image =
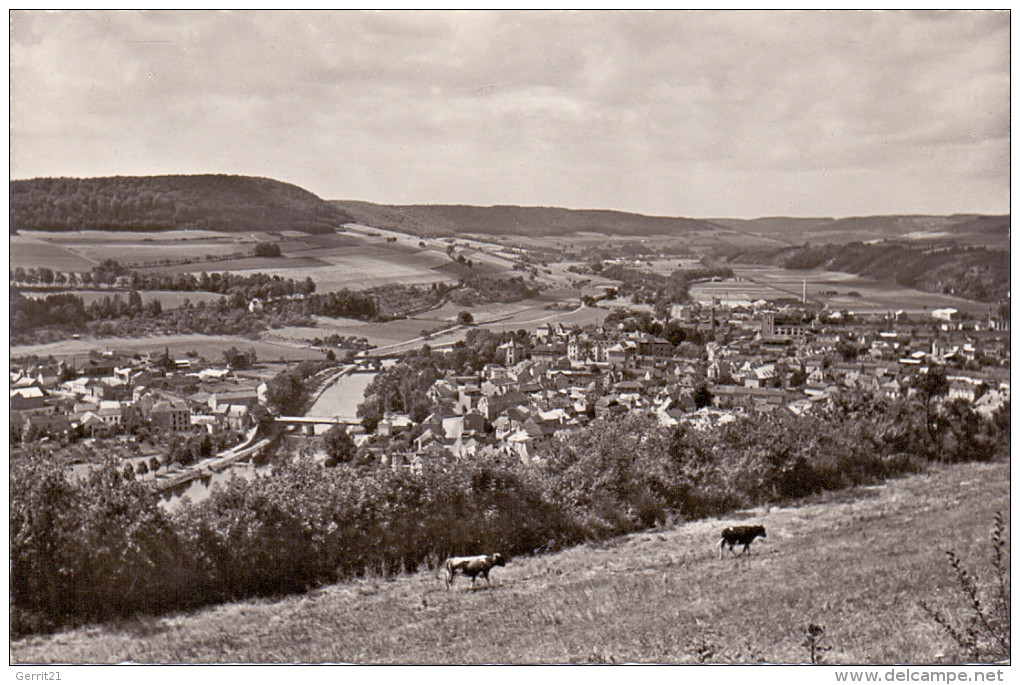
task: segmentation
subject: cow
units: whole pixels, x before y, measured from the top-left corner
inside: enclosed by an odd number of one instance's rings
[[[500,553],[489,555],[482,555],[470,557],[454,557],[447,559],[444,565],[446,586],[449,591],[455,575],[461,573],[472,578],[472,588],[479,574],[486,579],[487,584],[491,586],[489,575],[490,570],[495,566],[506,566],[506,560]]]
[[[719,558],[721,559],[723,555],[723,549],[727,544],[732,555],[735,544],[742,544],[744,548],[742,554],[747,553],[752,542],[758,537],[767,538],[764,526],[760,525],[752,526],[734,526],[725,528],[722,532],[720,540],[718,544],[719,548]]]

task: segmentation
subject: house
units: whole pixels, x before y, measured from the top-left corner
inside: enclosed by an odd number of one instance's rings
[[[163,430],[182,431],[191,427],[191,411],[189,407],[184,401],[177,399],[161,399],[152,405],[148,412],[148,419],[153,427]]]
[[[15,389],[10,391],[10,402],[9,409],[12,414],[16,413],[22,418],[32,415],[49,414],[53,413],[53,408],[47,401],[48,395],[40,387],[33,386]]]
[[[118,427],[122,424],[124,407],[120,401],[116,400],[101,400],[99,403],[99,408],[96,413],[105,425],[114,427]]]
[[[948,399],[962,399],[971,404],[977,397],[977,384],[968,378],[954,377],[949,380]]]
[[[511,340],[498,346],[496,351],[503,357],[505,366],[512,366],[524,358],[525,349],[515,340]]]
[[[100,417],[95,413],[91,411],[85,411],[75,423],[77,427],[86,435],[93,435],[95,431],[102,428],[106,425]]]
[[[743,407],[748,408],[771,409],[783,406],[788,403],[787,393],[780,389],[747,387],[734,385],[713,385],[708,388],[712,396],[714,406],[721,408]]]
[[[638,355],[648,357],[667,358],[673,356],[675,349],[669,341],[662,338],[653,336],[646,334],[641,334],[635,337],[636,350]]]
[[[413,427],[414,423],[408,415],[387,412],[379,422],[376,429],[376,433],[383,437],[390,437],[408,431]]]
[[[614,395],[606,395],[595,401],[595,412],[596,418],[603,419],[607,419],[625,413],[628,409],[618,401],[618,396]]]
[[[562,356],[565,351],[553,345],[538,345],[533,348],[531,352],[531,358],[536,361],[545,362],[550,364],[556,361]]]
[[[208,402],[209,407],[215,412],[220,405],[244,405],[251,411],[257,406],[259,401],[257,388],[251,386],[251,388],[221,391],[211,393]]]
[[[66,416],[60,415],[44,415],[38,414],[25,417],[23,427],[24,433],[33,433],[38,436],[45,435],[56,437],[63,435],[69,432],[71,428],[71,422]]]

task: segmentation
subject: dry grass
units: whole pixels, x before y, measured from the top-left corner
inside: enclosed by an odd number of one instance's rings
[[[461,578],[449,592],[431,570],[411,573],[392,580],[373,578],[328,587],[299,596],[227,604],[188,615],[138,619],[21,640],[12,645],[11,662],[279,663],[284,662],[433,663],[738,662],[803,663],[811,658],[803,643],[809,622],[825,626],[826,663],[935,663],[960,657],[916,603],[945,591],[954,581],[945,570],[943,549],[951,547],[967,560],[981,556],[995,509],[1009,510],[1009,464],[954,466],[878,486],[825,496],[794,507],[743,512],[725,520],[700,521],[537,557],[520,557],[493,572],[494,587],[471,591]],[[717,560],[714,542],[721,526],[741,520],[763,521],[770,533],[749,558]]]

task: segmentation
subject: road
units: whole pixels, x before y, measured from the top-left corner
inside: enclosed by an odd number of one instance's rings
[[[230,464],[252,455],[264,448],[271,442],[273,436],[254,441],[257,434],[257,428],[253,428],[249,432],[245,440],[238,444],[213,456],[190,465],[183,471],[157,476],[154,482],[156,489],[162,491],[178,487],[200,477],[205,473],[220,471]]]
[[[390,356],[403,353],[427,344],[433,347],[444,347],[452,345],[466,337],[467,331],[473,328],[486,328],[496,331],[501,331],[507,328],[506,322],[513,321],[509,326],[514,330],[543,323],[561,321],[566,318],[580,313],[588,308],[583,304],[568,312],[555,311],[544,316],[525,320],[515,320],[522,312],[497,318],[477,322],[471,325],[454,325],[443,331],[427,336],[419,336],[403,341],[377,347],[366,352],[366,356]]]

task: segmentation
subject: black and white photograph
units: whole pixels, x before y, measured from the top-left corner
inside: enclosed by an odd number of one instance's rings
[[[1009,682],[1011,651],[1010,286],[1011,10],[63,10],[9,9],[9,680],[124,683],[251,678],[335,683],[381,677],[511,681],[609,674],[546,667],[643,664],[656,684],[758,678],[779,682]]]

